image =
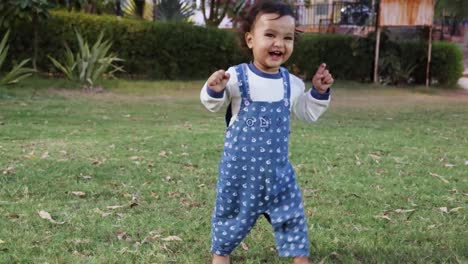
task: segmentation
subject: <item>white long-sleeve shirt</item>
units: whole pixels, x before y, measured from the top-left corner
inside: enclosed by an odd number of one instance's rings
[[[290,73],[290,92],[291,110],[298,119],[311,123],[316,121],[319,117],[327,108],[330,102],[330,95],[328,90],[326,94],[320,94],[313,87],[305,93],[305,85],[303,81],[294,75]],[[284,88],[281,73],[273,74],[264,73],[259,70],[250,62],[247,72],[249,83],[250,94],[252,101],[264,101],[269,102],[281,100],[284,96]],[[230,126],[235,119],[240,109],[241,97],[236,71],[234,67],[230,67],[227,71],[230,75],[229,79],[224,90],[220,92],[216,92],[212,90],[205,84],[201,91],[200,98],[202,103],[209,111],[216,112],[225,104],[231,102],[232,117],[230,121]]]

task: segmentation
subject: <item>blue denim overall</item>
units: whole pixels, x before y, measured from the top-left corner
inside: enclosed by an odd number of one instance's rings
[[[309,256],[309,245],[306,222],[300,190],[296,182],[293,168],[288,159],[288,142],[290,127],[290,91],[289,74],[286,69],[281,68],[284,87],[284,99],[274,102],[251,101],[246,63],[236,66],[236,70],[242,99],[240,110],[234,122],[227,130],[222,158],[220,163],[216,202],[212,220],[212,252],[222,256],[229,255],[234,249],[243,240],[254,225],[259,216],[266,215],[273,227],[277,247],[280,256],[288,257],[303,256]]]

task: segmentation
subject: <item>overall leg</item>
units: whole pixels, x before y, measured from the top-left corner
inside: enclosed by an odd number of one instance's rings
[[[218,191],[215,209],[213,214],[212,223],[212,244],[211,249],[212,253],[221,256],[227,256],[236,248],[254,226],[259,215],[250,205],[243,200],[243,195],[241,195],[239,191],[233,190],[221,190],[221,192]]]
[[[295,181],[286,191],[279,194],[273,200],[267,213],[271,216],[271,224],[273,225],[275,240],[280,256],[287,257],[304,257],[309,256],[309,244],[306,220],[300,191]]]

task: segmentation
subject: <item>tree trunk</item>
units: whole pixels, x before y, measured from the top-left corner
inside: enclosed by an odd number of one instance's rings
[[[33,35],[34,33],[33,40],[33,56],[32,60],[33,68],[36,72],[37,70],[37,66],[36,61],[37,63],[38,44],[39,35],[38,30],[38,20],[36,15],[33,15],[32,24],[33,22]]]
[[[153,2],[153,21],[156,21],[157,19],[157,4],[156,0],[151,1]]]

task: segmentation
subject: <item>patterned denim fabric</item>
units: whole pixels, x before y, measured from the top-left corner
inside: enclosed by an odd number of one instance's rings
[[[306,222],[300,190],[296,182],[293,168],[288,159],[288,144],[290,125],[290,94],[289,73],[285,69],[281,68],[284,87],[284,97],[281,101],[271,102],[251,101],[246,63],[236,66],[242,100],[241,108],[234,122],[227,130],[225,138],[224,150],[220,165],[216,202],[212,220],[212,252],[222,256],[229,255],[251,230],[259,216],[267,214],[274,231],[275,239],[280,256],[288,257],[309,255],[309,245]]]

